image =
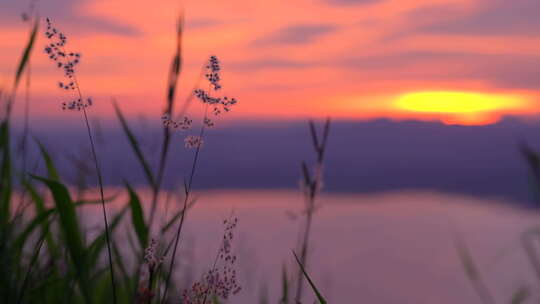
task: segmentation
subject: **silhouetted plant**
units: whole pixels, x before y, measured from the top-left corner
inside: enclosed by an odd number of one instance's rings
[[[302,185],[305,203],[305,210],[306,220],[300,245],[300,261],[303,266],[307,268],[307,263],[310,235],[313,217],[314,213],[317,209],[316,200],[318,194],[322,188],[323,184],[323,178],[324,160],[330,128],[330,119],[328,118],[325,122],[322,134],[319,138],[315,125],[313,121],[309,121],[309,128],[313,146],[316,156],[316,160],[312,174],[310,171],[306,162],[302,162],[302,172],[303,176]],[[302,296],[303,282],[304,276],[301,270],[298,273],[297,277],[295,301],[299,302]]]
[[[77,80],[75,67],[80,63],[81,55],[77,52],[68,52],[64,49],[67,42],[67,36],[53,26],[50,18],[46,18],[47,26],[45,36],[49,39],[49,43],[45,48],[45,52],[58,68],[63,70],[66,80],[58,82],[59,89],[76,91],[76,97],[70,101],[62,103],[62,109],[67,110],[71,110],[82,111],[84,120],[86,127],[99,186],[102,210],[103,218],[105,226],[105,232],[111,279],[113,294],[113,302],[116,303],[117,298],[116,291],[116,287],[111,250],[111,238],[109,234],[109,226],[105,204],[103,184],[103,180],[95,147],[92,131],[89,123],[88,114],[86,109],[92,105],[92,99],[83,97],[80,86]]]
[[[203,277],[200,281],[196,282],[188,289],[183,291],[182,298],[184,304],[212,304],[216,299],[227,300],[230,296],[239,293],[241,288],[237,280],[235,265],[237,258],[232,251],[232,244],[234,236],[234,229],[237,225],[238,221],[237,217],[228,220],[224,220],[225,227],[221,245],[216,256],[212,267]]]
[[[177,251],[181,233],[183,227],[185,216],[190,198],[194,178],[202,146],[204,142],[204,137],[206,129],[214,125],[208,116],[208,107],[213,105],[214,109],[213,113],[217,116],[221,113],[220,108],[227,108],[226,112],[230,111],[230,106],[237,104],[234,98],[230,99],[225,97],[212,97],[210,91],[208,92],[201,89],[195,89],[195,94],[203,104],[204,108],[204,113],[201,122],[200,130],[198,135],[190,135],[186,137],[184,141],[187,148],[191,148],[195,149],[190,172],[188,178],[184,180],[185,198],[179,224],[176,232],[171,260],[162,298],[162,302],[166,299],[171,277],[174,270]],[[209,85],[213,87],[213,91],[217,91],[222,88],[218,83],[220,79],[219,74],[220,69],[219,62],[215,56],[211,56],[206,67],[207,72],[206,76],[209,82]],[[187,120],[191,122],[188,118],[183,118],[181,122],[172,122],[170,115],[164,115],[161,120],[165,126],[173,126],[180,125]],[[208,98],[198,97],[201,93]],[[234,100],[234,103],[230,104],[230,100]]]

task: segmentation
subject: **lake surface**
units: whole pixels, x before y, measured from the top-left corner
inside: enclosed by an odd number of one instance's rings
[[[403,191],[372,194],[325,194],[320,197],[321,206],[314,218],[308,269],[330,303],[432,304],[481,303],[465,272],[456,250],[455,235],[460,235],[467,244],[488,287],[498,302],[508,303],[513,293],[520,288],[537,286],[538,282],[520,243],[520,236],[525,231],[540,225],[540,215],[531,209],[520,209],[495,198],[483,198],[432,192]],[[304,217],[293,217],[302,211],[303,201],[299,192],[292,191],[224,190],[196,193],[197,202],[187,215],[179,259],[178,277],[183,283],[195,279],[211,266],[223,234],[223,221],[233,213],[239,220],[233,245],[238,255],[237,270],[243,289],[230,303],[257,303],[263,293],[267,293],[270,303],[277,303],[280,295],[281,269],[285,264],[290,273],[296,274],[297,268],[290,250],[296,249]],[[119,210],[123,197],[108,208],[111,214]],[[310,289],[305,289],[304,294],[309,295],[303,303],[312,303]],[[530,302],[537,301],[539,294],[533,290]],[[171,201],[169,210],[179,207],[179,202]],[[124,239],[122,231],[117,231],[115,239]],[[155,238],[169,237],[154,233]],[[165,213],[162,205],[159,212]]]

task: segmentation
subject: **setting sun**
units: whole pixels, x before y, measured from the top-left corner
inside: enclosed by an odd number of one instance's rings
[[[410,111],[436,113],[465,113],[488,112],[507,110],[514,110],[524,107],[524,103],[523,99],[515,96],[507,95],[484,94],[478,93],[454,92],[439,91],[437,92],[421,92],[405,94],[398,98],[395,105],[401,109]]]

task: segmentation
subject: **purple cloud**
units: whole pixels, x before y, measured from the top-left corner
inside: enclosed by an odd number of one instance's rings
[[[209,28],[218,26],[223,24],[224,22],[221,20],[213,19],[209,18],[205,18],[189,19],[189,17],[185,25],[189,28],[196,29]]]
[[[540,85],[540,70],[538,66],[540,55],[489,54],[460,52],[444,52],[421,51],[417,52],[397,52],[392,54],[365,56],[355,56],[347,53],[337,58],[322,60],[301,61],[276,58],[266,58],[234,62],[229,62],[229,66],[233,71],[248,72],[270,69],[303,69],[315,67],[331,67],[347,69],[364,73],[368,71],[386,71],[389,79],[400,78],[460,81],[467,79],[479,80],[487,82],[501,88],[512,89],[537,89]],[[453,66],[452,71],[441,72],[441,66]],[[414,68],[421,65],[422,69]]]
[[[418,30],[425,32],[457,34],[482,35],[513,34],[522,35],[540,35],[540,20],[538,13],[540,10],[540,1],[536,0],[522,0],[516,1],[494,0],[484,2],[484,6],[478,11],[474,13],[459,17],[454,20],[434,23],[421,28]],[[432,12],[450,15],[455,14],[457,8],[448,6],[442,6],[429,8]],[[419,10],[412,16],[421,17],[422,10]]]
[[[514,89],[537,89],[540,85],[540,71],[537,66],[540,61],[540,55],[489,54],[458,52],[403,52],[393,54],[356,57],[352,56],[340,58],[338,61],[324,63],[328,65],[333,65],[362,72],[369,71],[380,71],[384,70],[391,71],[388,77],[401,79],[405,78],[418,79],[461,81],[467,79],[482,80],[501,88]],[[441,72],[441,66],[453,66],[452,71]],[[416,69],[415,66],[423,66],[423,69]],[[433,62],[432,68],[427,68]]]
[[[314,40],[318,37],[331,32],[335,31],[337,27],[333,25],[294,25],[287,27],[283,28],[265,37],[261,37],[253,42],[253,45],[258,46],[262,46],[286,44],[303,44],[308,43]]]
[[[229,63],[228,65],[231,69],[239,71],[254,71],[264,69],[287,69],[292,68],[296,69],[301,68],[310,68],[318,64],[314,62],[304,62],[284,59],[264,58],[263,59],[247,60],[246,61],[234,62]]]
[[[385,1],[383,0],[325,0],[326,3],[333,5],[363,5],[376,3]]]
[[[41,16],[50,17],[57,24],[59,28],[69,33],[76,30],[78,33],[99,32],[125,36],[132,36],[140,34],[139,30],[133,26],[121,23],[111,19],[81,14],[78,8],[82,3],[87,2],[87,0],[74,0],[70,1],[62,0],[49,0],[39,5],[39,12]],[[4,1],[0,3],[0,25],[5,26],[16,26],[21,24],[21,14],[28,10],[29,1]]]

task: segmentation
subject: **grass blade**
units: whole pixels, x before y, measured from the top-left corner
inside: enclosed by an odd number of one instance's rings
[[[33,48],[36,39],[36,35],[38,31],[39,25],[39,18],[35,18],[34,27],[33,25],[32,30],[28,41],[22,56],[19,62],[18,67],[16,73],[14,84],[14,92],[18,86],[19,83],[24,70],[27,65],[29,61],[31,52]]]
[[[155,179],[153,175],[148,162],[144,156],[139,143],[136,137],[129,127],[129,126],[118,105],[116,101],[113,101],[113,105],[118,118],[121,124],[123,130],[126,135],[131,146],[139,162],[143,169],[145,175],[151,187],[155,187]]]
[[[58,172],[50,155],[43,144],[36,139],[36,141],[38,145],[43,158],[44,159],[48,174],[48,178],[51,180],[56,181],[60,181],[60,178]]]
[[[47,209],[34,217],[18,235],[13,244],[17,251],[21,252],[28,238],[32,233],[39,225],[43,225],[45,230],[49,226],[47,222],[49,218],[55,211],[55,209]]]
[[[176,91],[178,78],[180,74],[182,66],[182,42],[183,30],[184,18],[181,14],[178,19],[177,28],[176,52],[172,62],[170,71],[169,76],[167,96],[167,104],[165,112],[171,116],[174,105]]]
[[[88,261],[88,265],[91,267],[95,265],[101,252],[106,244],[106,235],[107,231],[104,230],[98,237],[97,236],[94,240],[88,247],[89,256]],[[112,233],[119,224],[121,220],[127,211],[129,206],[125,206],[112,220],[109,226],[109,232]]]
[[[466,274],[475,289],[483,304],[494,304],[495,301],[491,293],[485,284],[475,263],[471,253],[464,240],[456,234],[455,237],[455,245],[458,255],[463,266]]]
[[[311,120],[309,120],[309,126],[310,134],[312,139],[313,147],[314,145],[314,150],[319,151],[321,147],[320,146],[316,129],[313,121]]]
[[[77,272],[81,289],[88,303],[91,299],[89,275],[89,271],[86,259],[86,251],[76,213],[75,208],[68,191],[64,185],[56,181],[32,175],[31,176],[35,179],[45,184],[52,194],[59,217],[60,223],[60,229],[65,239],[68,251]]]
[[[330,130],[330,126],[331,122],[330,118],[327,118],[325,122],[323,133],[321,146],[319,158],[321,162],[326,150],[327,143]]]
[[[172,118],[172,114],[174,106],[177,85],[182,66],[182,41],[184,22],[184,16],[181,14],[178,19],[177,29],[176,52],[172,62],[168,80],[167,95],[167,103],[164,112],[167,115]],[[160,156],[159,165],[156,177],[156,187],[154,188],[154,192],[150,215],[149,226],[152,226],[157,204],[157,197],[165,171],[168,153],[170,144],[171,132],[168,127],[163,127],[163,139]]]
[[[327,302],[325,299],[316,287],[315,285],[307,273],[295,252],[293,250],[293,254],[302,272],[310,285],[316,296],[320,304],[326,304]]]
[[[17,304],[19,304],[22,302],[23,298],[27,293],[27,289],[29,281],[30,278],[33,270],[38,258],[44,241],[46,236],[47,233],[48,235],[48,231],[43,231],[41,236],[38,241],[33,251],[33,253],[30,264],[29,265],[24,278],[23,283],[19,292],[19,294],[17,298]]]
[[[0,188],[0,227],[6,227],[9,220],[10,210],[10,204],[12,191],[11,168],[11,154],[10,149],[9,126],[7,119],[2,122],[0,126],[0,152],[2,152],[2,161],[0,171],[0,185],[2,185]]]
[[[130,295],[130,289],[132,289],[132,285],[136,285],[138,282],[138,276],[134,275],[133,277],[129,275],[121,252],[116,243],[112,243],[113,255],[117,265],[122,278],[124,282],[124,288],[119,290],[120,291],[118,295],[121,303],[134,303],[135,301],[129,299]]]
[[[24,184],[34,203],[36,210],[36,214],[39,215],[52,211],[56,211],[54,209],[48,210],[46,209],[43,197],[39,195],[36,189],[29,182],[25,181]],[[41,224],[43,233],[45,233],[45,239],[50,253],[52,257],[58,257],[60,253],[58,248],[54,241],[53,237],[49,230],[50,225],[48,221],[42,221]]]
[[[166,233],[181,217],[184,211],[183,207],[182,209],[177,212],[161,229],[161,233]],[[190,203],[188,203],[187,210],[191,209],[195,204],[196,203],[196,199],[192,199]]]
[[[129,184],[126,183],[126,187],[128,191],[130,199],[129,200],[129,204],[131,212],[132,223],[136,233],[139,240],[140,247],[143,251],[147,247],[148,239],[148,228],[146,224],[144,219],[143,210],[141,206],[140,200],[136,192],[131,188]]]

